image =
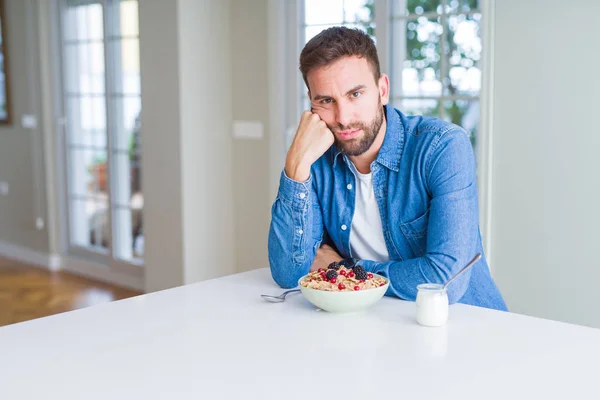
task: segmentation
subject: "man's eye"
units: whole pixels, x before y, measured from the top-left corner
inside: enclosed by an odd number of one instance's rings
[[[323,104],[327,104],[331,103],[331,99],[324,99],[319,103]]]
[[[355,98],[357,98],[361,96],[361,93],[359,92],[354,92],[353,94],[352,92],[352,97]]]

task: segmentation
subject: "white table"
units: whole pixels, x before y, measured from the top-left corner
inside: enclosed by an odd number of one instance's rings
[[[425,328],[415,324],[415,304],[386,297],[368,312],[352,315],[339,315],[318,311],[299,294],[292,294],[285,303],[273,304],[263,301],[258,295],[282,291],[272,282],[268,269],[262,269],[0,328],[0,399],[288,399],[563,399],[600,398],[600,330],[461,305],[452,305],[449,323],[443,328]]]

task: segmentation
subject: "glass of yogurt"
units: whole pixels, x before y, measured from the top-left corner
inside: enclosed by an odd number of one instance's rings
[[[420,325],[432,327],[437,327],[442,326],[448,321],[449,307],[449,303],[446,289],[444,289],[442,284],[429,284],[421,284],[417,286],[416,308],[417,310],[417,321]]]

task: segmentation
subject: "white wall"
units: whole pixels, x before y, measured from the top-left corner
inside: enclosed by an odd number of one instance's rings
[[[503,0],[495,2],[494,104],[493,115],[492,269],[511,311],[547,318],[600,327],[600,291],[596,286],[600,279],[600,233],[600,156],[600,134],[597,120],[600,90],[600,31],[597,20],[600,10],[600,2],[584,0],[564,1],[529,0]]]

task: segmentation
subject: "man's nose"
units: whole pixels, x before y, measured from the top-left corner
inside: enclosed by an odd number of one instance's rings
[[[337,104],[336,115],[336,121],[338,125],[344,129],[347,129],[349,124],[351,121],[351,112],[350,108],[346,105],[339,103]]]

